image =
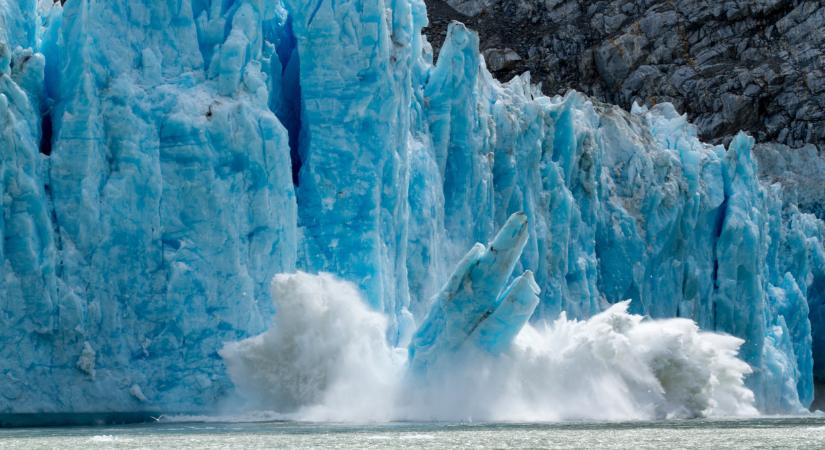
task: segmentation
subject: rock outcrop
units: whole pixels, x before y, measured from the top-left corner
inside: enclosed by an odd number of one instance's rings
[[[427,31],[434,47],[438,48],[449,20],[460,20],[479,32],[488,67],[502,80],[530,70],[534,82],[540,82],[546,94],[560,94],[572,88],[629,110],[633,102],[650,105],[669,101],[697,125],[701,139],[726,145],[737,132],[744,129],[759,141],[788,145],[789,160],[820,158],[825,148],[825,4],[821,1],[775,0],[685,0],[677,2],[666,0],[427,0],[431,24]],[[807,203],[815,204],[811,212],[821,208],[824,195]],[[756,153],[773,155],[775,148]]]

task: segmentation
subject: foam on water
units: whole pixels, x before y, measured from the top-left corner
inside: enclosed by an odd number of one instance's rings
[[[525,325],[512,346],[496,356],[480,350],[465,350],[423,377],[407,369],[406,351],[389,346],[385,337],[387,322],[383,315],[369,309],[356,287],[327,274],[313,275],[300,273],[276,276],[272,283],[276,314],[269,331],[250,339],[226,345],[221,352],[246,410],[273,410],[282,418],[302,420],[371,421],[407,420],[548,421],[579,419],[612,420],[713,416],[756,415],[753,393],[742,382],[751,369],[736,356],[742,340],[730,336],[701,332],[694,322],[685,319],[651,320],[627,313],[628,302],[619,303],[586,321],[568,320],[564,315],[553,323]]]

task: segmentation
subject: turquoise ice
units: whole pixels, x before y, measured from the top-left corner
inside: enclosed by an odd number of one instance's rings
[[[478,243],[459,261],[453,274],[434,300],[430,310],[413,337],[409,347],[409,365],[415,372],[425,372],[432,365],[437,365],[440,358],[465,351],[464,346],[473,346],[492,352],[496,352],[507,348],[532,315],[538,303],[538,287],[533,279],[532,272],[525,272],[505,288],[505,284],[509,278],[527,240],[527,215],[519,212],[511,216],[491,243],[486,247]]]
[[[825,374],[825,257],[822,221],[799,212],[780,186],[759,181],[750,138],[739,134],[727,148],[700,143],[694,128],[668,104],[622,110],[572,91],[563,97],[543,97],[525,74],[504,84],[492,79],[479,54],[477,34],[454,23],[436,63],[421,30],[428,22],[422,0],[288,1],[240,0],[69,0],[63,8],[48,1],[20,0],[0,3],[0,305],[0,412],[153,411],[208,411],[233,389],[218,351],[224,343],[264,332],[273,312],[267,287],[274,274],[296,270],[329,272],[358,284],[368,304],[388,317],[387,339],[393,346],[412,344],[414,360],[425,363],[424,352],[462,351],[453,341],[467,332],[487,351],[497,352],[535,307],[531,320],[554,319],[563,310],[572,318],[587,318],[627,298],[632,312],[652,317],[690,317],[705,329],[727,332],[747,340],[741,355],[755,369],[748,381],[763,412],[796,412],[813,401],[813,374]],[[523,251],[485,283],[484,294],[461,300],[475,312],[498,306],[474,332],[450,314],[428,313],[449,291],[470,261],[485,260],[484,243],[518,211],[528,225],[517,236]]]

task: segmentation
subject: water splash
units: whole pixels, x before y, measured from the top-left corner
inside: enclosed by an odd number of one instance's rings
[[[285,414],[284,418],[315,420],[345,420],[349,419],[378,420],[391,416],[390,409],[404,363],[404,353],[390,348],[385,337],[387,321],[383,315],[369,309],[355,286],[326,274],[313,275],[300,273],[276,275],[272,283],[272,291],[276,312],[269,331],[246,340],[227,344],[220,352],[226,363],[230,375],[248,408],[270,410]]]
[[[283,419],[350,421],[428,420],[493,421],[626,420],[713,416],[757,415],[753,394],[742,382],[751,369],[736,356],[742,339],[700,331],[694,322],[685,319],[649,320],[627,313],[628,302],[619,303],[586,321],[568,320],[564,315],[552,323],[526,324],[510,347],[497,355],[477,349],[467,349],[422,377],[407,369],[406,350],[389,347],[385,338],[386,318],[368,308],[357,288],[328,274],[315,275],[302,273],[277,275],[272,283],[276,314],[268,332],[246,340],[227,344],[220,352],[247,410],[270,410]]]

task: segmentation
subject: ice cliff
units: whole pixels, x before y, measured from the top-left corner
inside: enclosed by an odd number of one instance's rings
[[[492,303],[519,289],[511,313],[484,335],[510,334],[508,321],[534,306],[533,320],[590,317],[627,298],[631,312],[648,316],[693,318],[701,327],[744,338],[741,355],[755,370],[748,380],[762,412],[795,412],[812,402],[814,372],[825,372],[825,260],[822,221],[799,212],[780,184],[766,185],[757,179],[752,138],[739,134],[727,148],[700,143],[693,127],[668,104],[625,112],[574,92],[552,99],[539,94],[525,74],[503,85],[491,78],[479,53],[477,35],[458,23],[451,26],[437,62],[421,32],[428,20],[421,0],[302,1],[226,0],[70,0],[63,6],[22,0],[0,3],[0,236],[0,412],[153,411],[205,411],[234,389],[219,350],[225,344],[264,332],[273,313],[268,284],[276,272],[327,271],[356,284],[371,309],[385,313],[387,343],[412,346],[413,364],[432,346],[451,348],[453,343],[415,329],[439,318],[431,303],[458,262],[454,278],[472,261],[504,263],[479,246],[462,259],[475,242],[486,242],[515,212],[524,211],[525,229],[516,234],[523,252],[505,263],[522,276],[501,294],[508,280],[498,280],[482,295]],[[540,291],[537,307],[525,300]]]

